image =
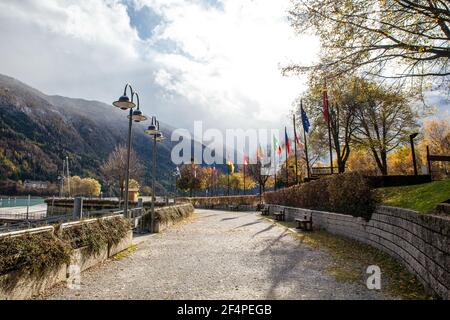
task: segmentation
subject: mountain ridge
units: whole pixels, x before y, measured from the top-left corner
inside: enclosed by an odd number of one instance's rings
[[[91,176],[103,180],[98,168],[117,144],[126,144],[128,129],[127,113],[99,101],[65,97],[58,95],[48,95],[14,78],[0,74],[0,180],[43,180],[55,182],[62,167],[62,158],[69,156],[72,173],[82,176]],[[142,183],[149,184],[151,177],[150,171],[152,143],[150,138],[143,132],[148,121],[143,123],[134,123],[132,145],[146,168]],[[157,153],[158,171],[157,175],[158,186],[161,191],[173,188],[172,172],[175,168],[170,159],[170,153],[173,143],[168,139],[158,145]],[[161,123],[161,128],[165,136],[169,137],[173,128]]]

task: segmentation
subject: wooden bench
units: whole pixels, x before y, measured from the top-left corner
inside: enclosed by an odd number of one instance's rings
[[[274,209],[273,215],[275,219],[275,220],[280,221],[284,221],[285,219],[285,208],[281,209]]]
[[[261,209],[261,215],[266,216],[270,215],[269,214],[269,209],[270,207],[268,205],[264,205]]]
[[[295,220],[297,223],[297,229],[301,229],[307,231],[312,231],[312,217],[311,213],[302,213],[300,217],[295,219]]]

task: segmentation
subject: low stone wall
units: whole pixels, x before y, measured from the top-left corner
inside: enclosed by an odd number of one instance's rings
[[[155,208],[155,216],[153,222],[153,227],[151,220],[151,209],[145,209],[146,212],[143,217],[143,225],[144,229],[148,230],[154,233],[158,233],[165,230],[174,224],[185,219],[193,214],[194,208],[191,203],[184,203],[182,204],[175,205],[159,208]]]
[[[274,205],[270,205],[270,214],[276,208],[286,208],[286,221],[292,221],[301,214],[307,212],[312,213],[313,228],[323,229],[331,233],[351,238],[375,247],[387,253],[402,263],[411,272],[417,277],[429,292],[444,299],[450,299],[450,216],[421,215],[414,211],[405,209],[383,206],[378,207],[369,221],[352,216],[320,211]]]
[[[13,287],[4,286],[0,286],[0,300],[20,300],[29,299],[44,292],[58,283],[68,280],[70,275],[70,268],[77,267],[82,272],[104,261],[120,252],[125,250],[132,245],[133,233],[131,229],[124,238],[116,245],[108,245],[103,248],[95,255],[88,254],[85,247],[72,250],[69,265],[63,265],[56,270],[50,270],[43,276],[38,278],[29,276],[16,272],[0,276],[0,283],[6,283],[8,278],[12,277],[16,279]],[[2,234],[2,236],[19,236],[27,234],[32,234],[44,232],[56,232],[52,226],[13,232],[6,234]],[[80,223],[84,223],[82,222],[71,222],[60,226],[59,230],[72,227]]]

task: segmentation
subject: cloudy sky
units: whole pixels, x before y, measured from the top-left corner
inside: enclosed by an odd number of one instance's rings
[[[307,62],[316,58],[318,51],[318,41],[312,37],[295,35],[286,18],[290,0],[40,0],[1,0],[0,5],[0,36],[3,45],[0,51],[0,73],[12,76],[46,93],[101,101],[110,103],[119,96],[126,82],[131,82],[140,94],[142,107],[147,114],[156,115],[163,121],[175,127],[192,128],[194,120],[204,120],[204,127],[229,128],[279,128],[285,124],[294,99],[304,90],[304,79],[297,77],[288,78],[281,76],[280,67],[290,62]]]

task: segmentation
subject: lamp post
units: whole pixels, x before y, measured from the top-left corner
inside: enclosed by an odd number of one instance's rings
[[[156,199],[155,192],[156,158],[156,148],[157,142],[161,142],[164,138],[160,130],[159,121],[157,121],[156,117],[152,117],[152,121],[148,129],[144,131],[151,137],[153,141],[152,159],[152,191],[151,214],[151,231],[153,231],[153,224],[155,209],[155,203]]]
[[[127,218],[128,216],[129,185],[130,158],[131,148],[132,124],[134,120],[134,122],[141,122],[147,119],[142,113],[139,109],[140,102],[138,93],[134,91],[130,84],[126,83],[123,94],[118,101],[113,102],[113,106],[120,108],[122,110],[129,110],[129,116],[128,114],[129,124],[128,130],[127,151],[126,171],[125,176],[125,193],[124,214]],[[127,91],[129,88],[131,95],[131,100],[127,95]],[[137,109],[133,110],[136,106],[134,99],[135,95],[137,99]]]
[[[410,135],[410,141],[411,145],[412,157],[414,171],[414,175],[416,176],[418,175],[417,168],[416,159],[415,154],[414,143],[413,139],[417,137],[418,133],[414,133]]]

